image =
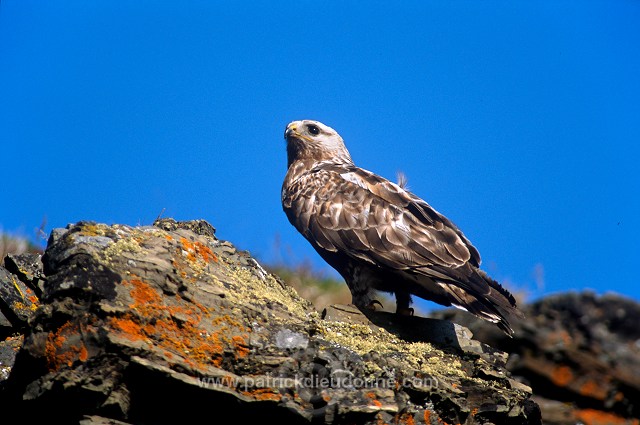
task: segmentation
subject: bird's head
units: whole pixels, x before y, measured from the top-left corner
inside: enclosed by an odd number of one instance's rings
[[[284,136],[287,143],[288,164],[289,166],[294,162],[300,160],[312,160],[313,162],[328,161],[333,161],[345,163],[352,163],[350,155],[344,144],[343,140],[339,134],[333,129],[317,121],[309,120],[300,120],[289,123],[286,128]]]

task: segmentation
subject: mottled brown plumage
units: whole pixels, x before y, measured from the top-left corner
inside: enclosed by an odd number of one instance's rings
[[[513,333],[506,317],[513,314],[521,315],[511,294],[480,269],[480,254],[457,227],[423,200],[402,187],[379,176],[355,166],[340,136],[331,128],[316,121],[304,120],[291,122],[285,130],[288,159],[288,170],[282,188],[282,206],[289,220],[325,260],[342,275],[351,291],[354,304],[360,308],[372,307],[375,289],[395,293],[398,312],[407,312],[413,295],[447,306],[454,305],[496,324],[509,335]]]

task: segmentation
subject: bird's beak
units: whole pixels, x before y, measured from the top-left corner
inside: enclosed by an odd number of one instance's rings
[[[293,135],[298,135],[297,126],[297,125],[294,121],[287,126],[285,131],[284,138],[287,139]]]

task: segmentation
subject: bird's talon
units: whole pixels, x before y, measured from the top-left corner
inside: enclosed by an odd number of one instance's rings
[[[376,310],[376,304],[379,305],[380,309],[384,309],[384,307],[380,301],[376,300],[372,300],[368,305],[367,308],[374,311]]]
[[[406,316],[414,316],[414,309],[412,308],[409,307],[405,308],[398,308],[396,312],[396,314]]]

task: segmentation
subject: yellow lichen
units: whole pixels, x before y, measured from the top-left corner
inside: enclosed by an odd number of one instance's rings
[[[132,237],[125,237],[118,240],[106,247],[106,249],[102,252],[104,256],[107,261],[112,261],[112,259],[117,257],[121,255],[126,252],[136,253],[143,251],[138,241],[137,241]]]
[[[34,312],[33,311],[37,310],[38,306],[38,304],[34,303],[25,304],[21,302],[17,301],[18,302],[13,302],[12,305],[13,309],[17,310],[18,311],[25,311],[25,310]]]
[[[368,325],[352,323],[325,321],[318,321],[319,337],[327,341],[349,349],[361,355],[373,352],[383,355],[397,354],[403,356],[404,361],[414,369],[421,372],[431,374],[443,374],[459,376],[466,376],[458,359],[447,358],[445,362],[446,353],[425,342],[407,342],[381,328],[371,329]]]
[[[86,236],[106,236],[109,229],[108,225],[102,224],[86,224],[81,227],[80,234]]]
[[[25,296],[21,289],[17,279],[13,276],[11,276],[13,284],[16,289],[20,294],[20,295],[24,300]]]
[[[231,285],[235,281],[245,282],[241,285],[235,285],[232,291],[228,291],[228,298],[238,303],[249,304],[258,300],[269,300],[269,302],[276,303],[282,306],[293,316],[301,319],[305,319],[307,310],[303,307],[308,305],[308,301],[301,298],[295,293],[289,292],[288,287],[283,287],[272,275],[266,275],[264,279],[259,278],[247,268],[231,267],[224,271],[232,278],[229,281]]]

